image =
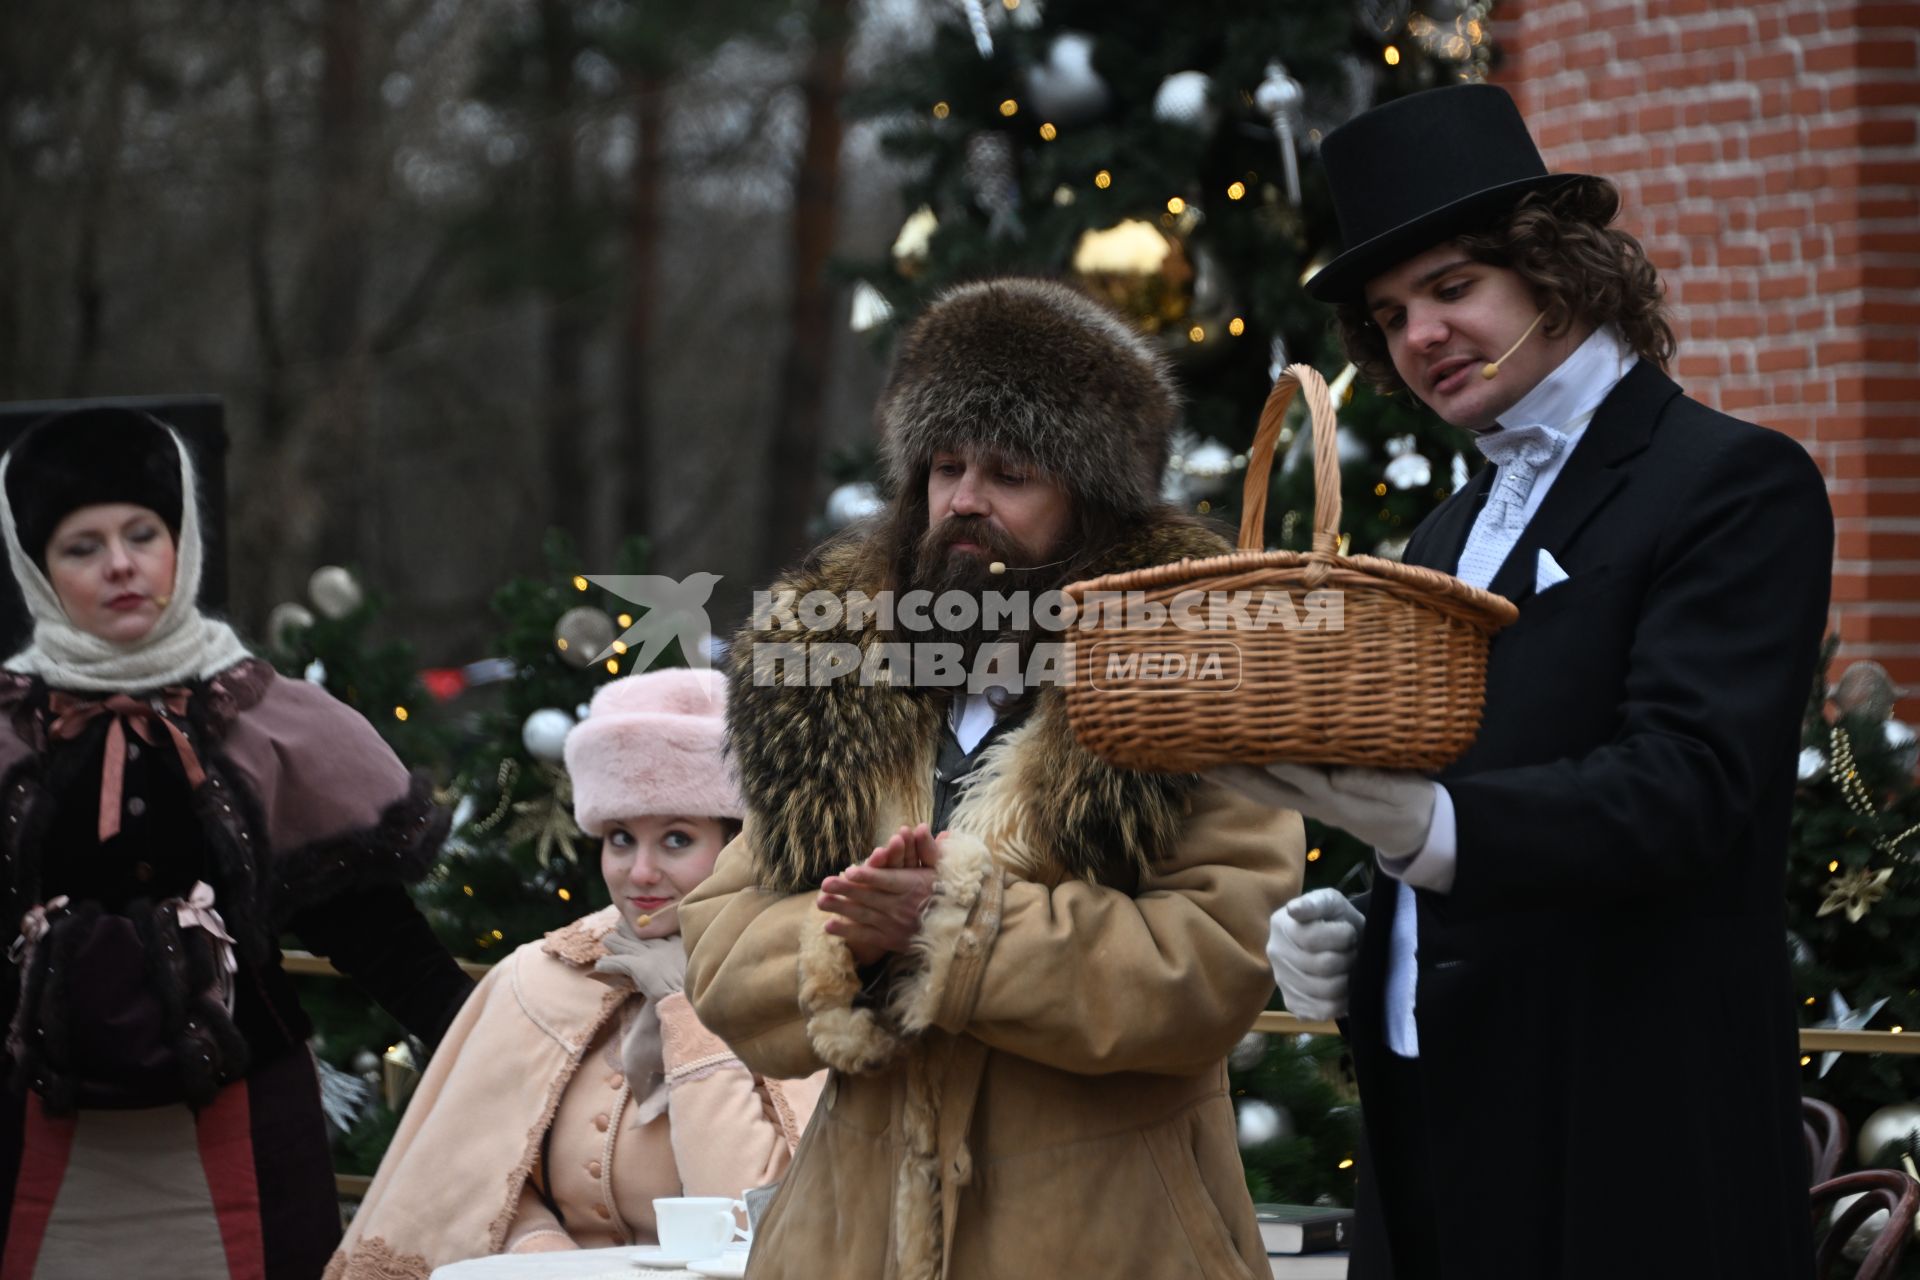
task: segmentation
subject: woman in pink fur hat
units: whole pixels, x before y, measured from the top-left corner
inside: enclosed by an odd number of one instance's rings
[[[779,1179],[810,1115],[822,1080],[773,1081],[755,1075],[697,1020],[681,989],[685,967],[677,904],[708,876],[722,847],[739,832],[743,805],[722,755],[724,679],[712,671],[663,670],[617,680],[603,687],[565,745],[578,822],[601,842],[601,867],[613,904],[514,952],[483,980],[441,1042],[327,1277],[425,1277],[435,1267],[465,1258],[655,1242],[654,1197],[728,1195]]]

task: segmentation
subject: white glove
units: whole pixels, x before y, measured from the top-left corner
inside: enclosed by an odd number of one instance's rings
[[[1434,785],[1427,777],[1411,771],[1388,771],[1352,766],[1325,768],[1283,763],[1260,766],[1236,764],[1217,767],[1207,775],[1258,802],[1277,808],[1287,808],[1346,831],[1390,858],[1405,858],[1420,851],[1427,842],[1435,808]]]
[[[1338,889],[1320,888],[1294,899],[1272,914],[1267,955],[1287,1010],[1308,1021],[1333,1020],[1347,1013],[1349,976],[1357,954],[1364,917]]]

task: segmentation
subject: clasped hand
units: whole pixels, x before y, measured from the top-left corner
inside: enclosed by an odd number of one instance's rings
[[[857,965],[868,966],[893,953],[905,953],[918,933],[921,917],[932,895],[935,871],[942,852],[927,823],[912,828],[902,826],[886,844],[875,848],[865,860],[824,880],[815,905],[832,917],[823,926],[828,933],[845,941]]]

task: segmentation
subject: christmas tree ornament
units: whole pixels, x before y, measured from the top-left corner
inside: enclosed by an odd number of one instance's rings
[[[1819,1029],[1850,1031],[1862,1030],[1888,1001],[1888,997],[1882,997],[1863,1010],[1854,1009],[1837,990],[1830,992],[1829,1002],[1830,1017],[1813,1025]],[[1818,1076],[1823,1078],[1841,1055],[1836,1051],[1822,1052]]]
[[[565,739],[575,722],[571,715],[559,708],[542,708],[529,715],[523,723],[521,737],[523,745],[529,754],[536,759],[547,762],[557,762],[562,759]]]
[[[1217,123],[1218,111],[1212,100],[1212,83],[1205,73],[1195,70],[1175,72],[1163,80],[1156,92],[1153,104],[1153,114],[1157,121],[1203,136],[1211,135]]]
[[[1296,141],[1303,127],[1304,92],[1298,81],[1291,77],[1277,59],[1267,64],[1265,77],[1254,93],[1255,105],[1268,119],[1278,140],[1289,201],[1296,208],[1300,205],[1301,197]]]
[[[616,624],[603,610],[590,606],[578,606],[565,612],[555,625],[553,635],[555,648],[562,660],[572,667],[583,669],[597,660],[612,644],[617,634]]]
[[[990,59],[995,51],[990,30],[988,25],[984,0],[959,0],[965,14],[977,51],[982,59]]]
[[[931,240],[939,225],[937,217],[929,206],[923,205],[906,218],[890,250],[891,257],[897,271],[905,278],[914,279],[924,270],[929,258]]]
[[[1263,1061],[1267,1050],[1267,1035],[1255,1032],[1250,1032],[1241,1038],[1229,1055],[1229,1064],[1232,1069],[1244,1072],[1253,1070]]]
[[[1809,746],[1802,749],[1798,756],[1797,778],[1803,785],[1817,782],[1826,776],[1828,771],[1827,756],[1816,746]]]
[[[316,1054],[314,1058],[323,1113],[330,1124],[341,1133],[351,1131],[376,1093],[373,1087],[359,1076],[340,1069]],[[371,1061],[374,1056],[369,1052],[364,1055]]]
[[[303,672],[303,678],[310,683],[323,687],[327,684],[328,673],[324,664],[320,659],[315,658],[307,664]]]
[[[334,621],[344,618],[359,608],[364,600],[364,594],[353,574],[344,567],[330,565],[316,569],[309,579],[308,594],[320,614]]]
[[[989,235],[995,239],[1024,239],[1025,230],[1018,215],[1020,196],[1012,141],[1004,132],[983,130],[969,137],[966,144],[965,180],[977,206],[989,214]]]
[[[1181,244],[1151,222],[1130,218],[1112,226],[1083,232],[1072,257],[1072,274],[1091,294],[1108,302],[1145,332],[1156,333],[1187,318],[1192,305],[1194,270]]]
[[[850,307],[849,326],[852,332],[867,333],[885,324],[893,314],[892,306],[876,287],[866,280],[860,280],[854,287]]]
[[[315,621],[314,614],[303,605],[296,602],[284,602],[275,606],[269,613],[266,626],[269,643],[282,652],[289,652],[298,644],[300,634],[312,627]]]
[[[1897,690],[1885,668],[1871,659],[1852,663],[1840,678],[1832,693],[1834,702],[1844,714],[1859,716],[1867,719],[1883,721],[1890,717],[1897,700]]]
[[[1235,469],[1231,450],[1216,439],[1208,438],[1193,447],[1181,461],[1181,468],[1188,480],[1191,491],[1198,496],[1209,498],[1217,496],[1225,490]]]
[[[1876,1167],[1887,1161],[1893,1167],[1898,1167],[1898,1153],[1888,1153],[1887,1148],[1896,1144],[1903,1147],[1920,1141],[1920,1102],[1905,1102],[1882,1107],[1867,1117],[1858,1132],[1857,1153],[1862,1166]]]
[[[1026,74],[1027,93],[1031,106],[1039,119],[1064,127],[1087,122],[1099,117],[1107,108],[1111,95],[1108,87],[1093,65],[1094,39],[1081,32],[1063,31],[1049,45],[1045,62],[1030,69]]]
[[[574,842],[583,835],[573,816],[572,784],[569,775],[557,764],[541,763],[538,773],[546,788],[541,795],[512,804],[514,819],[507,829],[506,840],[509,846],[532,842],[539,862],[550,863],[560,857],[574,863],[578,856]]]
[[[1385,469],[1385,478],[1395,489],[1403,491],[1427,486],[1432,481],[1432,467],[1430,462],[1416,451],[1416,438],[1410,434],[1390,438],[1385,446],[1391,460]]]
[[[1281,1108],[1263,1100],[1249,1098],[1240,1100],[1237,1109],[1238,1145],[1244,1150],[1259,1147],[1280,1139],[1292,1136],[1294,1129],[1291,1115]]]
[[[826,520],[829,531],[838,532],[856,522],[878,514],[885,505],[875,485],[871,481],[859,480],[840,485],[829,494],[826,505]]]
[[[1886,1228],[1891,1216],[1887,1209],[1882,1208],[1869,1214],[1854,1231],[1841,1248],[1842,1257],[1851,1262],[1861,1262]],[[1829,1223],[1837,1223],[1843,1217],[1846,1210],[1865,1193],[1856,1193],[1839,1197],[1835,1202]]]
[[[369,1049],[361,1049],[355,1056],[352,1064],[354,1073],[363,1079],[377,1075],[381,1065],[379,1056]]]
[[[419,1082],[421,1074],[409,1041],[403,1040],[387,1049],[381,1060],[381,1077],[383,1098],[389,1110],[397,1111]]]
[[[1881,816],[1874,799],[1858,772],[1849,735],[1841,723],[1830,726],[1829,743],[1832,775],[1837,781],[1843,797],[1856,814],[1870,821],[1877,821]],[[1908,841],[1920,836],[1920,823],[1890,837],[1875,837],[1871,840],[1875,848],[1887,855],[1893,855]],[[1900,751],[1898,744],[1901,737],[1897,729],[1890,735],[1883,724],[1883,736],[1893,750]],[[1905,773],[1911,775],[1914,760],[1904,758],[1903,750],[1895,759],[1896,764],[1904,766]],[[1887,725],[1899,724],[1901,729],[1908,728],[1902,722],[1887,721]]]
[[[1897,772],[1904,777],[1911,777],[1920,761],[1920,738],[1912,727],[1904,722],[1890,718],[1883,723],[1882,730],[1886,746],[1891,755]]]
[[[1827,896],[1815,913],[1818,918],[1839,911],[1844,911],[1850,923],[1858,923],[1887,892],[1887,883],[1893,873],[1890,867],[1873,872],[1865,868],[1852,868],[1844,874],[1831,879],[1826,883]]]

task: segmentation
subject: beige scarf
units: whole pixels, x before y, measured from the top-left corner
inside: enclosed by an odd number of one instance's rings
[[[73,627],[48,578],[20,543],[16,520],[4,486],[12,455],[0,460],[0,514],[10,566],[35,625],[31,645],[5,662],[6,670],[40,677],[52,688],[85,692],[127,692],[209,678],[251,656],[229,625],[201,614],[196,601],[203,569],[195,471],[183,441],[169,430],[180,459],[182,504],[174,583],[170,599],[151,630],[132,645],[121,646]]]

